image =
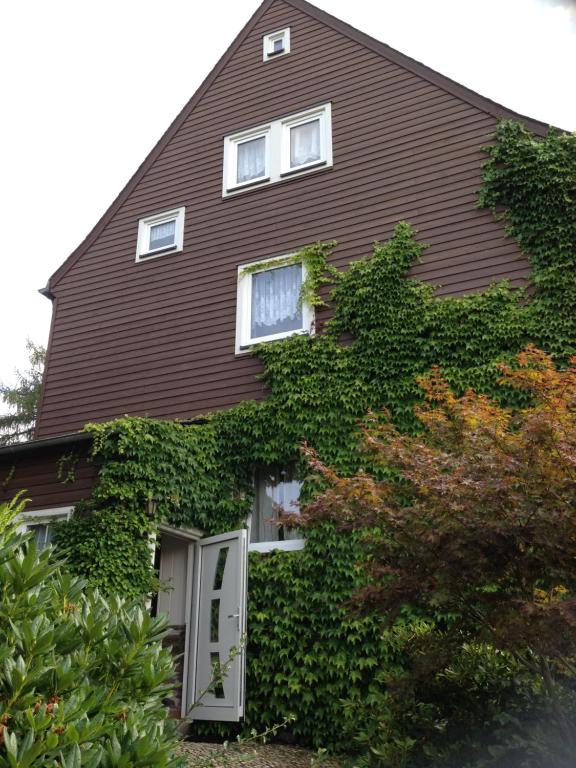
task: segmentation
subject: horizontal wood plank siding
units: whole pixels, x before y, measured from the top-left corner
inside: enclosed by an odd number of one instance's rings
[[[490,214],[475,207],[481,181],[482,145],[491,142],[497,118],[287,3],[277,0],[255,26],[96,240],[56,285],[57,305],[37,436],[46,437],[79,429],[86,421],[110,419],[126,413],[168,418],[187,417],[265,395],[256,375],[262,370],[254,358],[234,355],[237,265],[293,251],[316,240],[339,240],[332,261],[340,268],[370,252],[372,241],[389,239],[398,220],[410,220],[429,247],[412,273],[437,285],[438,295],[454,295],[482,289],[503,277],[522,285],[529,273],[528,263]],[[328,101],[332,103],[334,167],[221,199],[223,136]],[[184,251],[139,264],[134,261],[139,217],[186,205]],[[277,60],[262,62],[262,35],[290,25],[292,53]]]
[[[0,457],[0,501],[10,500],[18,491],[25,491],[25,498],[30,498],[30,503],[26,505],[27,510],[47,509],[64,506],[70,506],[88,497],[97,477],[98,471],[97,466],[88,458],[86,448],[80,449],[76,452],[77,458],[73,470],[73,481],[63,483],[59,478],[59,461],[64,454],[69,454],[71,449],[62,447],[54,447],[35,452],[27,452],[17,455]]]

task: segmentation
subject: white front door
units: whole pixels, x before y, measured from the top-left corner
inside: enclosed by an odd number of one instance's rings
[[[185,698],[187,713],[193,720],[238,721],[244,714],[244,696],[245,658],[244,639],[246,623],[247,547],[247,530],[240,530],[200,540],[197,544],[197,550],[192,622],[187,658],[188,673]],[[213,685],[215,665],[224,665],[227,671],[221,682]]]

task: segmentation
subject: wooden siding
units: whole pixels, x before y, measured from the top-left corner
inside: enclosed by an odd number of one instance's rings
[[[59,460],[63,454],[71,453],[69,447],[52,447],[36,451],[10,455],[1,455],[0,460],[0,501],[10,500],[18,491],[24,490],[26,498],[32,499],[27,506],[28,510],[47,509],[72,505],[79,501],[88,497],[97,477],[97,467],[88,457],[86,447],[74,450],[78,458],[75,464],[73,481],[64,483],[59,479]]]
[[[261,16],[172,138],[93,243],[54,285],[55,311],[38,433],[41,438],[77,430],[87,421],[111,419],[123,414],[145,414],[163,418],[188,417],[208,410],[228,407],[243,399],[263,397],[262,385],[256,379],[260,364],[248,356],[234,356],[237,265],[275,256],[318,240],[339,240],[333,263],[341,268],[370,252],[372,241],[388,239],[398,220],[410,220],[430,248],[412,273],[437,285],[442,296],[482,289],[502,277],[522,284],[529,272],[527,261],[488,212],[475,209],[483,156],[479,147],[489,141],[496,127],[496,117],[284,1],[276,0]],[[223,135],[326,102],[332,101],[334,167],[221,199]],[[187,206],[183,252],[141,263],[134,262],[139,217],[179,206]],[[290,25],[292,53],[266,63],[262,62],[262,34]]]

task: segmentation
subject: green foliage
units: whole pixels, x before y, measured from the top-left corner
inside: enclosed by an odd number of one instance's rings
[[[385,632],[384,638],[401,662],[377,669],[363,699],[344,701],[345,732],[349,734],[351,742],[363,748],[362,754],[354,759],[354,766],[361,768],[372,766],[420,766],[429,765],[460,768],[469,755],[478,756],[480,741],[495,744],[490,732],[501,725],[500,717],[504,711],[521,719],[526,711],[532,709],[539,692],[530,677],[511,656],[494,652],[490,646],[455,641],[447,630],[451,624],[438,616],[435,620],[423,619],[407,610],[401,620]]]
[[[61,570],[50,547],[37,554],[32,537],[18,534],[12,518],[23,511],[23,502],[0,505],[0,519],[4,524],[0,534],[0,768],[34,768],[60,766],[64,768],[130,766],[179,766],[183,762],[173,756],[177,741],[174,721],[169,721],[161,700],[169,693],[174,672],[170,651],[161,647],[166,622],[152,618],[141,605],[125,603],[121,598],[104,599],[98,592]]]
[[[77,505],[75,515],[58,527],[54,539],[74,572],[82,574],[106,592],[135,596],[152,592],[156,586],[150,550],[158,521],[163,520],[173,525],[195,525],[210,535],[232,529],[242,524],[250,505],[250,496],[241,490],[242,470],[235,471],[234,462],[225,467],[219,456],[220,451],[212,424],[186,425],[143,418],[124,418],[108,424],[90,424],[85,428],[94,436],[93,451],[101,463],[99,482],[88,503]]]
[[[36,345],[28,339],[26,345],[29,358],[29,369],[24,372],[16,371],[17,383],[13,385],[0,383],[0,396],[5,405],[14,412],[0,415],[0,445],[30,440],[33,438],[35,424],[40,396],[46,350],[40,345]]]
[[[507,121],[499,125],[496,144],[485,148],[490,158],[484,169],[484,187],[480,194],[480,204],[491,209],[505,221],[508,234],[514,237],[523,251],[528,254],[533,268],[534,296],[528,308],[528,329],[531,341],[564,360],[576,352],[576,313],[567,309],[576,307],[576,137],[552,130],[545,139],[535,139],[522,125]]]
[[[556,716],[544,702],[536,700],[527,712],[510,711],[501,713],[495,719],[495,723],[488,733],[476,733],[463,744],[459,755],[455,754],[442,764],[442,768],[571,768],[574,764],[574,745],[567,741]],[[576,714],[576,701],[573,694],[565,697],[564,708],[571,711],[572,720]]]
[[[346,474],[370,463],[358,450],[359,422],[369,409],[388,408],[401,431],[415,430],[413,407],[421,396],[414,379],[438,363],[457,394],[470,386],[511,407],[526,404],[525,393],[498,385],[498,362],[511,360],[531,340],[563,361],[573,352],[576,338],[575,199],[576,137],[535,139],[514,123],[502,123],[484,171],[485,184],[480,203],[497,210],[533,264],[533,286],[528,292],[501,283],[478,295],[437,299],[431,286],[405,276],[423,251],[409,223],[399,223],[390,242],[374,245],[373,254],[339,275],[327,268],[328,246],[316,245],[302,253],[311,277],[305,299],[316,305],[325,300],[324,281],[333,279],[333,317],[321,334],[294,337],[255,348],[263,364],[267,398],[261,402],[247,401],[191,425],[130,418],[88,428],[95,437],[94,455],[101,464],[100,480],[89,503],[92,517],[80,513],[57,535],[74,568],[109,590],[140,594],[153,588],[154,577],[147,552],[148,539],[161,517],[180,525],[194,525],[212,533],[239,525],[251,503],[253,469],[261,464],[298,464],[306,472],[298,450],[304,439],[316,449],[322,460]],[[303,552],[250,556],[248,728],[274,722],[292,710],[299,716],[293,728],[299,739],[324,746],[341,745],[351,738],[340,699],[367,700],[381,692],[379,680],[399,653],[389,638],[378,640],[380,629],[374,619],[350,619],[340,606],[358,584],[355,542],[328,529],[312,534]],[[151,498],[158,500],[153,516],[146,515]]]
[[[380,620],[350,616],[342,604],[349,596],[351,586],[360,584],[363,575],[357,565],[359,549],[354,539],[344,537],[333,528],[327,527],[312,532],[303,551],[288,553],[277,552],[264,557],[255,553],[250,556],[249,627],[247,670],[247,722],[268,725],[277,722],[284,712],[293,712],[297,715],[291,729],[298,741],[345,750],[350,748],[349,737],[336,725],[342,721],[341,699],[344,695],[356,701],[362,700],[377,668],[392,663],[392,650],[381,642]]]
[[[531,347],[518,356],[518,367],[501,366],[507,385],[530,392],[532,403],[517,414],[470,390],[457,399],[436,370],[421,383],[426,393],[426,404],[415,411],[423,430],[416,435],[401,434],[385,417],[373,419],[364,433],[366,453],[389,472],[383,479],[365,471],[345,478],[327,467],[308,449],[314,471],[323,476],[327,488],[303,508],[299,524],[305,528],[335,521],[343,531],[358,530],[362,535],[368,581],[353,598],[359,607],[385,618],[392,641],[399,634],[393,622],[410,606],[431,617],[416,632],[414,620],[406,628],[416,641],[405,644],[406,662],[400,673],[385,668],[378,717],[369,718],[361,705],[359,721],[372,726],[368,742],[373,750],[380,736],[379,765],[395,764],[408,756],[414,765],[426,744],[429,757],[459,743],[471,728],[488,727],[495,716],[511,708],[506,695],[512,673],[528,680],[553,711],[565,742],[576,748],[576,723],[560,705],[574,682],[576,648],[574,606],[576,544],[576,357],[569,369],[557,371],[548,355]],[[474,678],[460,691],[470,670]],[[439,610],[451,617],[439,622]]]
[[[270,268],[298,264],[303,264],[305,268],[305,275],[299,293],[299,304],[305,303],[316,308],[326,306],[326,303],[322,297],[320,292],[323,286],[331,283],[338,273],[336,269],[328,264],[327,259],[330,253],[330,249],[336,245],[336,240],[329,243],[323,243],[319,242],[305,247],[296,253],[282,258],[277,258],[267,261],[254,263],[243,268],[240,277],[262,271]]]

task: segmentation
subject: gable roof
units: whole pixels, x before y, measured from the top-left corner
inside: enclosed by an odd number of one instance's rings
[[[550,125],[517,113],[481,95],[408,56],[377,40],[304,0],[281,0],[286,3],[429,82],[497,119],[521,120],[536,135],[545,135]],[[53,288],[96,240],[166,147],[192,112],[200,100],[260,19],[277,0],[264,0],[226,51],[150,152],[123,189],[87,236],[49,279],[45,288],[40,289],[41,294],[54,299]]]

